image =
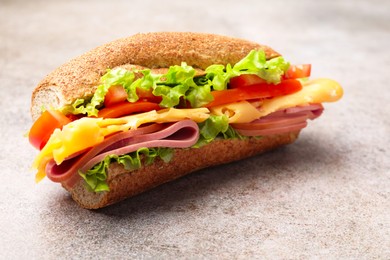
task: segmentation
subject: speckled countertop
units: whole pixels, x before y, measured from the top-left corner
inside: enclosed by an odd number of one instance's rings
[[[390,259],[390,253],[390,114],[390,47],[390,1],[311,1],[307,0],[285,1],[158,1],[27,1],[1,0],[0,5],[0,127],[2,150],[0,161],[3,169],[0,175],[2,185],[0,205],[0,259],[8,259],[147,258],[206,258],[229,259],[237,258],[294,259],[314,258],[319,259]],[[231,164],[203,170],[113,206],[97,211],[90,211],[79,208],[62,188],[46,180],[36,186],[30,166],[36,152],[23,136],[31,124],[29,109],[31,92],[40,79],[60,64],[96,46],[117,38],[148,31],[195,31],[216,33],[245,38],[270,45],[294,63],[313,63],[312,77],[328,77],[338,80],[345,88],[345,95],[341,102],[326,105],[325,113],[305,129],[296,143],[269,153]]]

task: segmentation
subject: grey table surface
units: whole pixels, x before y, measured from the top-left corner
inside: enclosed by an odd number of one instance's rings
[[[390,147],[390,46],[390,1],[313,1],[307,0],[285,1],[149,1],[28,1],[0,0],[0,131],[2,150],[0,157],[1,172],[0,229],[0,259],[114,258],[210,258],[225,259],[246,258],[283,259],[390,259],[390,253]],[[339,81],[344,86],[345,96],[340,102],[328,104],[321,118],[309,124],[295,144],[258,156],[227,165],[205,169],[105,209],[92,211],[79,208],[61,187],[46,180],[36,186],[30,166],[36,153],[24,136],[31,125],[29,110],[31,92],[40,79],[53,69],[71,58],[108,41],[137,33],[150,31],[192,31],[216,33],[244,38],[270,45],[293,63],[309,63],[313,65],[312,77],[328,77]]]

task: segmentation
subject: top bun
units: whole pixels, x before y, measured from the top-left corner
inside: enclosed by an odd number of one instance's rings
[[[267,59],[280,55],[269,47],[245,40],[212,34],[183,32],[159,32],[153,33],[137,34],[133,36],[116,40],[101,46],[73,59],[59,67],[44,78],[35,89],[32,96],[31,112],[34,120],[40,115],[42,106],[56,108],[72,103],[78,98],[84,98],[92,96],[98,85],[101,77],[108,69],[126,65],[140,66],[152,69],[165,68],[174,65],[179,65],[184,62],[197,69],[203,70],[213,64],[234,64],[246,56],[252,50],[264,49]]]

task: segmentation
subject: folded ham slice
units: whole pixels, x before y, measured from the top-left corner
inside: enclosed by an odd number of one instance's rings
[[[170,124],[155,124],[140,128],[136,130],[118,133],[108,138],[98,145],[81,154],[71,157],[58,165],[52,160],[46,165],[46,173],[49,179],[55,182],[60,182],[65,183],[67,187],[72,187],[80,177],[78,171],[85,172],[104,159],[108,155],[124,155],[136,151],[140,148],[164,147],[179,148],[189,147],[195,144],[199,137],[199,129],[197,123],[191,120],[184,120]]]
[[[256,120],[249,123],[233,124],[232,125],[233,128],[242,135],[247,136],[260,136],[286,133],[290,132],[297,131],[307,126],[307,119],[313,120],[321,115],[323,111],[323,106],[320,104],[311,104],[306,106],[299,106],[278,111]]]

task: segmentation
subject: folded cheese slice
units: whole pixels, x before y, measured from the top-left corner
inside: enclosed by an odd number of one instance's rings
[[[265,99],[262,103],[259,110],[261,117],[268,115],[276,111],[294,107],[316,103],[330,102],[334,102],[340,99],[343,95],[343,90],[341,86],[335,81],[330,79],[320,78],[318,79],[310,80],[302,83],[303,87],[300,91],[288,95],[277,97],[270,99]]]

